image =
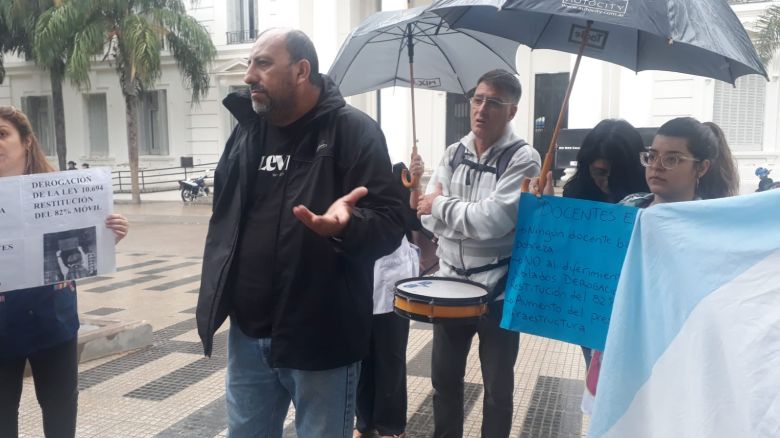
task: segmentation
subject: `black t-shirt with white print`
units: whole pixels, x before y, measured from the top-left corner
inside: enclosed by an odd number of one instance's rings
[[[284,193],[285,175],[289,167],[295,143],[291,137],[292,132],[290,128],[276,128],[269,125],[264,141],[256,146],[255,153],[259,155],[259,164],[247,214],[240,236],[232,278],[233,313],[242,332],[248,336],[256,338],[270,337],[275,301],[273,290],[273,269],[276,251],[278,229]]]

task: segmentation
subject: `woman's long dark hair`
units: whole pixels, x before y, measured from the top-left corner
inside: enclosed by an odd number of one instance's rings
[[[699,179],[696,194],[703,199],[710,199],[726,197],[737,194],[739,178],[733,158],[722,130],[712,122],[702,123],[692,117],[680,117],[668,121],[658,129],[657,134],[669,137],[684,138],[687,142],[687,146],[691,154],[699,160],[710,160],[710,169]]]
[[[563,191],[563,196],[581,199],[605,202],[617,202],[630,194],[640,192],[649,192],[645,177],[645,171],[639,160],[640,152],[645,150],[640,134],[631,124],[624,120],[614,119],[606,119],[597,124],[586,136],[577,156],[577,171],[565,185]],[[610,163],[610,173],[608,179],[610,194],[603,193],[596,184],[590,175],[590,166],[596,159],[604,159]]]

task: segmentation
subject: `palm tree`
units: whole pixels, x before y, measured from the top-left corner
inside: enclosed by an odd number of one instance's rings
[[[38,18],[48,9],[61,3],[61,0],[0,0],[0,64],[0,83],[4,80],[3,52],[11,52],[22,56],[26,59],[35,61],[38,65],[49,71],[52,93],[53,115],[54,121],[56,150],[60,170],[65,170],[67,152],[62,85],[65,67],[61,56],[44,60],[36,58],[34,52],[35,28]]]
[[[141,203],[138,176],[138,106],[140,93],[151,88],[162,73],[161,61],[165,48],[176,62],[186,84],[191,90],[193,105],[207,95],[210,84],[209,67],[216,55],[216,50],[206,29],[196,20],[188,15],[183,0],[64,0],[60,6],[51,9],[42,15],[36,27],[35,52],[40,59],[64,59],[65,75],[80,88],[90,88],[89,71],[95,55],[103,55],[103,60],[110,59],[117,72],[125,102],[127,125],[128,155],[131,173],[131,189],[133,202]]]
[[[769,7],[759,19],[756,26],[758,32],[755,46],[759,56],[766,66],[771,61],[780,45],[780,6],[774,5]]]

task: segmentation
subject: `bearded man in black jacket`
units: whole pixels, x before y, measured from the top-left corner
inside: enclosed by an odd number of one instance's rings
[[[212,352],[214,333],[229,316],[227,394],[229,437],[260,436],[280,437],[290,401],[296,406],[296,428],[299,437],[351,437],[360,360],[367,355],[372,311],[372,270],[375,259],[392,252],[399,245],[403,232],[403,202],[393,190],[392,169],[381,128],[365,114],[347,105],[330,78],[318,73],[318,60],[313,44],[305,34],[297,30],[271,29],[260,35],[252,48],[245,80],[251,90],[228,95],[223,102],[238,122],[228,141],[215,172],[215,196],[203,260],[202,281],[197,310],[198,330],[207,356]]]

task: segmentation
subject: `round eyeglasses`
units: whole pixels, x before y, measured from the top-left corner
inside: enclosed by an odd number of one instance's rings
[[[652,150],[650,151],[644,151],[639,153],[640,163],[645,167],[651,167],[659,158],[660,160],[661,167],[667,170],[671,170],[680,164],[681,161],[687,161],[700,162],[701,160],[688,156],[677,153],[674,153],[662,155]]]

